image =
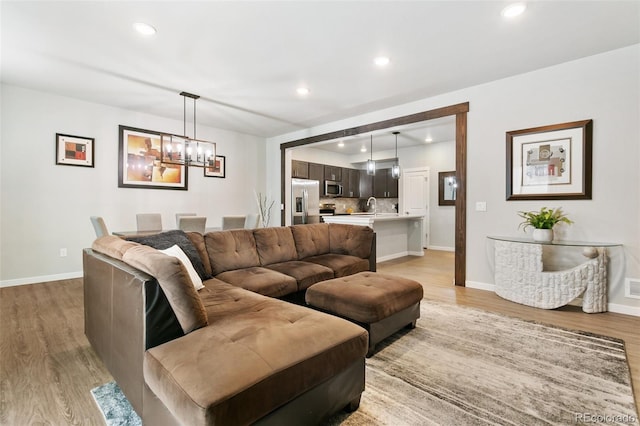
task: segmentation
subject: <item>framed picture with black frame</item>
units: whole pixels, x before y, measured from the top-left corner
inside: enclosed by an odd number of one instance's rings
[[[207,177],[226,178],[226,156],[216,155],[214,161],[210,161],[210,164],[204,168],[204,176]]]
[[[450,171],[446,172],[439,172],[438,175],[439,187],[438,196],[439,200],[438,204],[442,206],[455,206],[456,195],[457,189],[457,182],[456,178],[455,171]]]
[[[161,161],[161,143],[163,132],[149,130],[119,125],[119,152],[118,175],[118,187],[125,188],[140,188],[184,190],[188,190],[188,168],[183,165],[166,164]]]
[[[95,155],[94,150],[95,140],[92,138],[56,133],[56,165],[62,165],[88,167],[94,167]]]

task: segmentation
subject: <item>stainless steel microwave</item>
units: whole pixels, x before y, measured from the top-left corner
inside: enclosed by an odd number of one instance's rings
[[[341,197],[343,194],[343,187],[341,183],[336,181],[325,180],[325,186],[324,195],[328,197]]]

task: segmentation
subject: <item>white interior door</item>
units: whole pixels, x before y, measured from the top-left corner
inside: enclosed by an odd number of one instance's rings
[[[402,177],[404,185],[403,186],[402,212],[405,214],[423,215],[423,248],[429,247],[429,197],[430,193],[429,188],[429,168],[424,169],[410,170],[405,170]]]

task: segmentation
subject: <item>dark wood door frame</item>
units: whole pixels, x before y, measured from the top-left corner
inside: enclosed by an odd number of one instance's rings
[[[285,196],[285,184],[286,150],[315,143],[384,129],[424,121],[450,116],[456,116],[456,134],[455,138],[456,152],[456,178],[458,183],[455,206],[455,285],[465,286],[466,276],[466,188],[467,166],[467,114],[469,110],[469,102],[458,104],[368,124],[292,141],[280,144],[281,154],[281,199],[284,204]],[[286,209],[281,211],[281,225],[285,224]]]

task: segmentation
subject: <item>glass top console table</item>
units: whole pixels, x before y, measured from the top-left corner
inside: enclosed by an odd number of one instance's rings
[[[526,238],[490,236],[488,238],[494,241],[494,254],[495,268],[494,273],[496,294],[508,300],[530,306],[546,309],[554,309],[568,304],[582,295],[582,308],[585,313],[607,312],[607,248],[621,246],[617,243],[566,241],[541,242]],[[545,270],[543,250],[549,247],[583,247],[582,253],[587,260],[576,266],[564,270],[552,271]]]

